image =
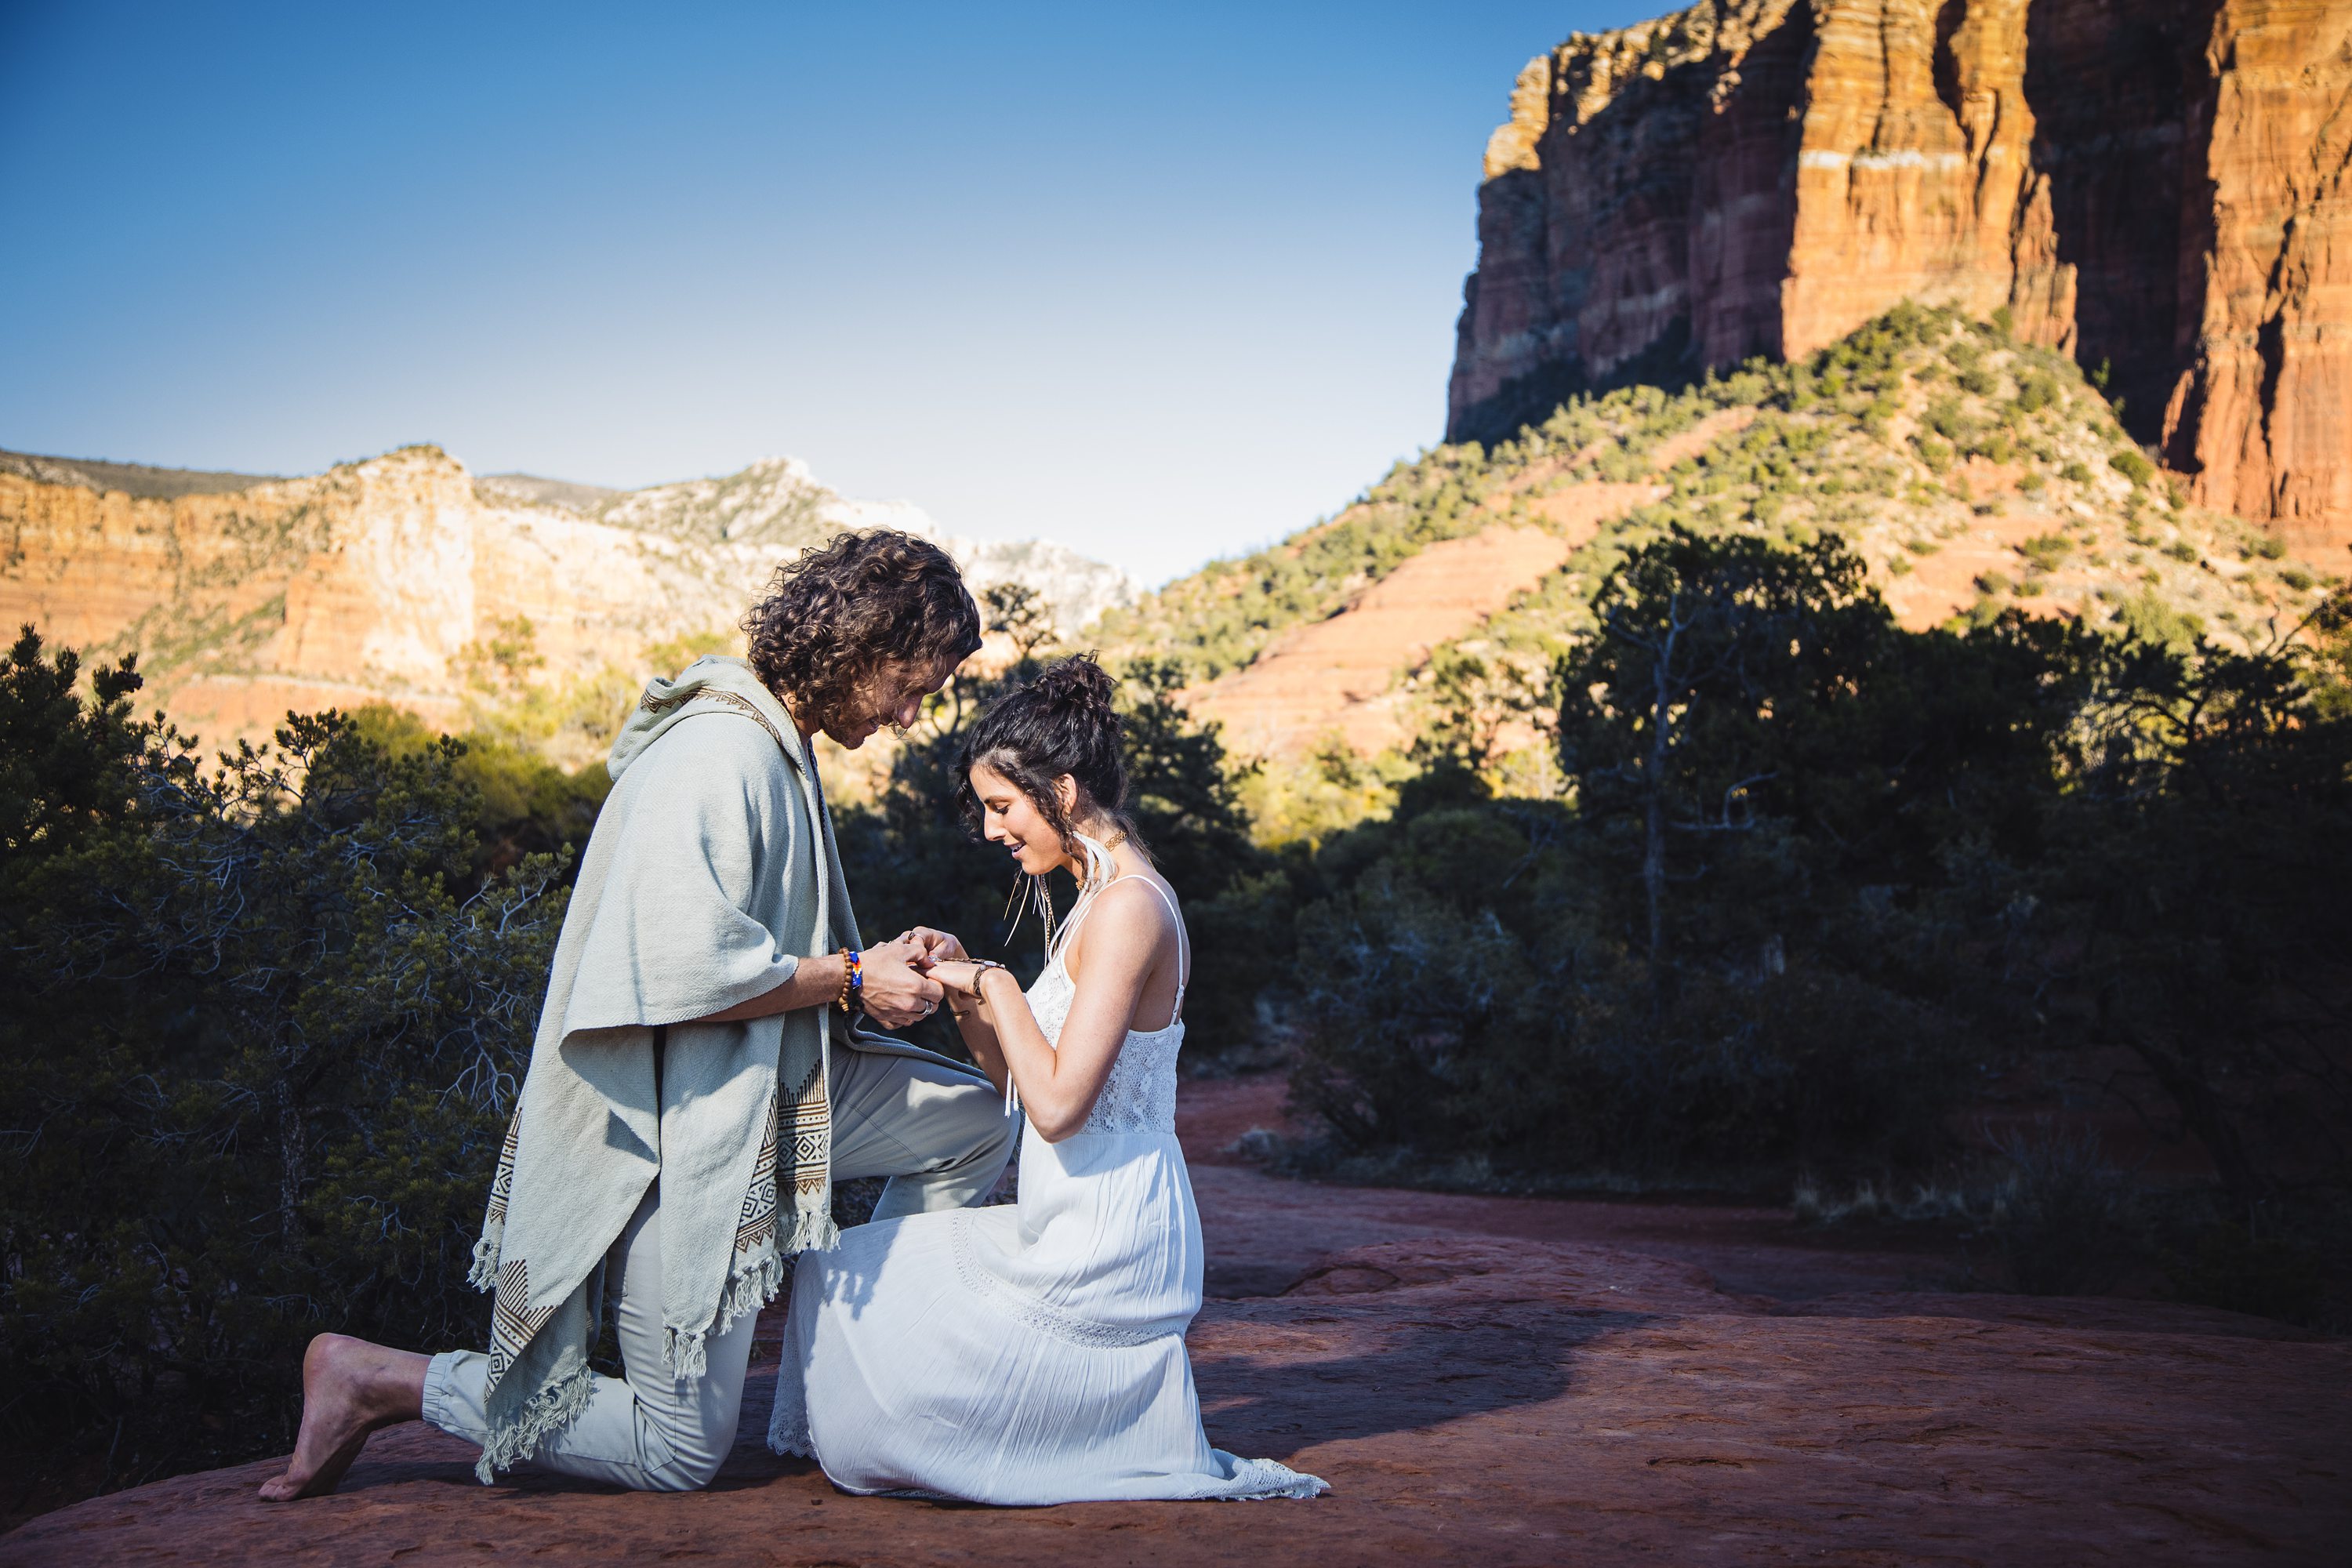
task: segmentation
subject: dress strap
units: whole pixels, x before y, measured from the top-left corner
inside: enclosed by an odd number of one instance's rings
[[[1159,896],[1176,921],[1179,944],[1179,975],[1173,1008],[1168,1028],[1181,1019],[1184,994],[1189,982],[1189,935],[1181,913],[1168,891],[1160,883],[1137,872],[1111,879],[1086,896],[1062,928],[1056,952],[1066,952],[1075,937],[1076,931],[1109,888],[1129,880],[1142,881]]]
[[[1179,974],[1173,1008],[1168,1027],[1171,1027],[1181,1019],[1184,994],[1189,980],[1189,942],[1185,923],[1171,895],[1159,882],[1137,873],[1113,880],[1141,880],[1160,896],[1176,923],[1179,944]]]

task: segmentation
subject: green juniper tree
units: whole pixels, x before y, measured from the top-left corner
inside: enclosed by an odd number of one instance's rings
[[[1757,790],[1778,777],[1789,731],[1811,723],[1818,705],[1831,701],[1885,620],[1859,557],[1832,539],[1791,552],[1744,535],[1708,538],[1679,529],[1632,554],[1603,586],[1594,606],[1601,630],[1562,662],[1560,743],[1565,769],[1578,781],[1582,809],[1593,820],[1621,812],[1635,819],[1653,1007],[1664,1006],[1669,963],[1668,884],[1707,875],[1716,842],[1759,827]]]
[[[457,775],[457,742],[391,753],[337,714],[289,719],[269,748],[241,747],[210,769],[161,723],[132,717],[138,674],[129,664],[94,672],[84,700],[74,655],[49,658],[28,630],[0,673],[0,957],[13,1005],[0,1016],[0,1439],[57,1483],[89,1489],[283,1448],[293,1432],[302,1345],[322,1328],[436,1347],[478,1341],[484,1309],[465,1280],[486,1184],[527,1050],[563,903],[558,857],[536,856],[484,880],[472,865],[476,798]]]

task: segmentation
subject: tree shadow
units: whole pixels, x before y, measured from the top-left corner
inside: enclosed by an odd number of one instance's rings
[[[1193,1365],[1211,1441],[1235,1453],[1282,1458],[1308,1445],[1425,1428],[1464,1417],[1548,1402],[1572,1391],[1580,1351],[1595,1342],[1660,1320],[1655,1312],[1575,1309],[1532,1301],[1419,1301],[1404,1292],[1394,1296],[1393,1318],[1364,1313],[1361,1296],[1338,1298],[1328,1313],[1316,1298],[1284,1300],[1285,1310],[1254,1310],[1225,1321],[1294,1330],[1343,1323],[1352,1342],[1347,1352],[1331,1358],[1279,1360],[1246,1353],[1194,1352]]]

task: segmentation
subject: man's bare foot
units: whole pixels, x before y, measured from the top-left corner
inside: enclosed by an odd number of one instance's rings
[[[313,1338],[306,1352],[303,1373],[303,1412],[294,1455],[286,1472],[264,1484],[259,1492],[266,1500],[289,1500],[332,1493],[375,1429],[420,1416],[426,1357],[342,1335],[324,1334]]]

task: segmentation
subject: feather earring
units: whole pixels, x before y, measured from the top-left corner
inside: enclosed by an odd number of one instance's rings
[[[1008,920],[1003,940],[1007,944],[1033,906],[1038,910],[1046,951],[1050,955],[1053,946],[1056,923],[1050,889],[1042,876],[1019,873],[1009,893],[1005,908]]]

